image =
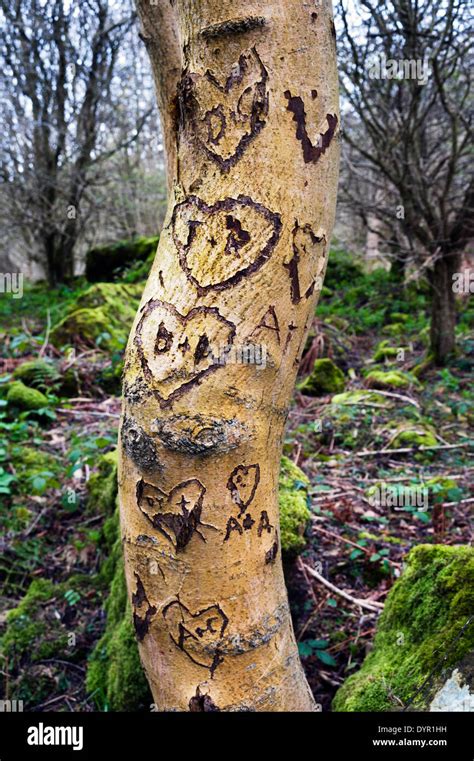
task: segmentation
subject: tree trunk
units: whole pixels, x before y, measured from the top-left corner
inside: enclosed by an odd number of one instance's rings
[[[456,306],[456,297],[453,286],[453,275],[459,270],[460,256],[453,254],[438,257],[435,263],[431,276],[432,303],[431,308],[430,349],[436,364],[443,366],[453,354],[455,349],[455,330],[457,313]]]
[[[159,710],[314,711],[314,702],[303,673],[292,628],[281,563],[277,486],[283,431],[301,352],[322,284],[334,219],[339,157],[339,118],[334,26],[329,2],[313,13],[299,0],[261,3],[224,0],[158,0],[158,6],[139,0],[138,7],[155,75],[168,148],[170,200],[158,251],[129,340],[124,377],[124,404],[121,428],[120,504],[127,581],[142,661]]]

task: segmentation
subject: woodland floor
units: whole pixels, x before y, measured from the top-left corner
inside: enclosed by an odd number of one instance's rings
[[[331,396],[309,397],[296,392],[290,413],[284,450],[311,478],[311,519],[306,550],[296,560],[287,562],[285,570],[295,630],[308,679],[322,710],[328,710],[337,687],[360,665],[373,640],[378,613],[349,601],[311,576],[306,567],[315,568],[339,590],[368,603],[382,603],[402,568],[405,554],[417,543],[466,544],[472,542],[472,463],[469,459],[469,385],[472,378],[472,341],[463,334],[460,338],[460,358],[443,370],[430,368],[420,384],[387,399],[387,406],[355,405],[346,409],[342,422],[333,412]],[[32,579],[43,578],[67,583],[74,573],[95,574],[104,558],[101,530],[103,516],[85,512],[86,484],[99,454],[114,448],[120,412],[120,397],[107,395],[96,383],[98,369],[109,359],[102,350],[83,347],[76,360],[81,380],[80,391],[71,398],[57,398],[53,406],[42,414],[24,413],[12,421],[2,405],[0,412],[0,453],[4,485],[0,493],[1,554],[0,635],[5,626],[6,613],[19,603]],[[385,309],[383,292],[375,305],[371,303],[373,284],[368,283],[362,304],[338,305],[335,294],[316,317],[312,342],[308,344],[307,356],[332,356],[347,375],[346,391],[363,388],[362,371],[370,365],[376,345],[384,336],[384,325],[394,321]],[[28,710],[85,711],[97,709],[83,687],[87,656],[104,630],[104,594],[70,595],[56,601],[57,614],[82,632],[84,658],[73,661],[49,659],[31,666],[26,658],[22,670],[34,669],[50,681],[50,693]],[[450,479],[457,484],[425,513],[413,508],[398,512],[386,507],[375,507],[367,497],[368,486],[380,483],[420,484],[437,476]],[[4,315],[5,344],[0,357],[0,376],[7,379],[17,365],[37,356],[40,346],[45,356],[57,357],[59,351],[33,338],[45,329],[40,316],[23,316],[20,329],[17,315]],[[425,453],[414,447],[403,453],[385,451],[395,426],[411,418],[434,428],[440,446],[457,446]],[[17,486],[15,469],[6,454],[12,443],[36,448],[57,458],[54,470],[50,465],[36,473],[27,492]],[[427,317],[423,307],[413,307],[421,322],[408,327],[404,341],[412,346],[406,365],[412,367],[427,350],[418,337]],[[351,324],[352,309],[368,315],[379,309],[380,321]],[[13,695],[17,676],[8,673],[8,664],[2,666],[4,692]],[[77,495],[73,505],[64,497],[69,486]],[[339,317],[339,327],[330,324],[335,314]]]

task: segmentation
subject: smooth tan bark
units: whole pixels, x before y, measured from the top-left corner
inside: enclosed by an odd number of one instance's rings
[[[171,156],[169,207],[156,258],[127,347],[121,439],[120,500],[127,580],[142,660],[159,710],[314,711],[314,702],[304,677],[291,624],[281,562],[277,486],[283,432],[299,360],[324,275],[335,208],[339,152],[339,119],[334,30],[330,5],[288,0],[284,2],[230,2],[226,0],[167,0],[157,6],[138,4],[148,35],[160,35],[160,25],[149,20],[170,7],[182,57],[177,93],[159,93],[160,106],[169,114],[177,107],[178,119],[164,118]],[[249,344],[257,347],[254,363],[243,364],[238,352]],[[156,76],[158,87],[173,88],[174,75]],[[152,59],[167,43],[147,44]]]

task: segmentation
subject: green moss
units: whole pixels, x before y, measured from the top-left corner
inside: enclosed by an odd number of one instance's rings
[[[381,405],[385,407],[390,406],[390,400],[378,393],[364,390],[357,390],[355,391],[347,392],[340,394],[334,396],[331,401],[332,404],[345,406],[371,404]]]
[[[282,551],[287,555],[294,555],[301,551],[306,545],[304,533],[310,517],[307,501],[309,481],[305,473],[284,455],[281,460],[281,466],[279,478],[279,492],[280,526]]]
[[[109,351],[119,351],[124,350],[139,303],[143,289],[143,285],[126,284],[100,283],[89,288],[76,299],[70,306],[67,314],[51,331],[50,340],[55,345],[75,344],[77,340],[93,345],[97,345]]]
[[[38,359],[25,362],[17,366],[13,372],[13,376],[15,380],[21,381],[30,387],[42,390],[48,389],[57,384],[60,379],[60,375],[54,363],[46,360]]]
[[[99,574],[101,579],[109,588],[110,592],[105,605],[106,617],[106,629],[89,658],[86,680],[86,687],[99,709],[117,711],[131,711],[150,704],[152,700],[140,661],[127,594],[119,522],[119,512],[117,502],[117,450],[103,456],[99,464],[98,472],[88,480],[88,507],[110,514],[103,526],[103,538],[107,556],[101,566]]]
[[[86,689],[101,710],[126,711],[137,710],[140,706],[149,705],[152,701],[148,685],[140,661],[127,594],[119,529],[118,507],[116,512],[107,522],[107,543],[114,540],[110,555],[100,569],[101,579],[110,580],[110,592],[105,607],[107,620],[105,633],[95,647],[89,659],[86,678]]]
[[[31,388],[27,386],[21,381],[13,381],[8,385],[7,400],[11,405],[20,409],[34,411],[48,406],[49,402],[47,397],[43,393],[36,389]]]
[[[337,711],[389,711],[399,706],[398,699],[405,703],[412,699],[419,688],[438,665],[449,669],[474,648],[474,627],[469,627],[458,637],[474,608],[474,549],[462,546],[419,545],[409,553],[404,573],[392,588],[379,621],[373,649],[365,660],[360,671],[349,677],[336,694],[332,708]],[[426,695],[419,695],[412,707],[423,710]]]
[[[419,385],[416,379],[412,378],[404,372],[395,370],[386,371],[378,370],[373,370],[367,375],[366,380],[367,385],[371,388],[380,389],[403,389],[408,388],[413,385]]]
[[[390,346],[390,342],[387,340],[383,340],[385,341],[380,342],[376,348],[373,360],[376,362],[383,362],[389,359],[397,359],[400,355],[401,352],[407,351],[407,347],[394,347]]]
[[[118,454],[117,449],[107,453],[100,458],[97,471],[90,476],[88,483],[88,489],[87,510],[99,514],[110,514],[114,511],[118,488],[117,483],[117,474]]]
[[[382,330],[383,333],[389,335],[393,337],[398,337],[403,335],[406,330],[406,325],[400,322],[396,322],[391,324],[385,325]]]
[[[393,448],[397,448],[421,446],[437,446],[437,440],[434,431],[427,426],[418,424],[411,428],[406,428],[400,431],[391,442],[390,447]]]
[[[299,391],[310,396],[315,396],[340,393],[344,390],[345,384],[345,377],[342,371],[333,361],[328,358],[324,358],[315,361],[312,372],[298,387]]]
[[[122,240],[111,244],[96,247],[88,251],[86,255],[86,277],[91,282],[110,281],[117,277],[118,272],[123,270],[138,262],[144,262],[156,253],[159,237],[138,237],[130,240]]]
[[[60,459],[48,453],[37,448],[16,445],[10,448],[10,457],[18,479],[18,489],[21,494],[31,495],[32,487],[32,483],[36,476],[42,476],[46,472],[54,475],[47,478],[49,479],[62,470],[62,465]]]
[[[21,663],[25,659],[31,664],[66,651],[68,647],[68,631],[57,615],[58,610],[67,604],[64,597],[65,592],[72,588],[80,593],[89,591],[94,582],[90,577],[77,575],[60,584],[54,584],[51,580],[41,579],[33,581],[17,607],[8,613],[6,630],[0,641],[1,648],[4,655],[13,662]],[[81,654],[77,648],[73,651],[68,651],[68,657],[79,658]]]

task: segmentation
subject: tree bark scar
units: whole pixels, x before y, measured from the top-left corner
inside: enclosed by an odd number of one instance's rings
[[[189,712],[220,712],[220,708],[217,707],[211,698],[208,694],[201,694],[199,686],[198,685],[195,696],[192,697],[189,702]]]
[[[151,621],[157,611],[156,607],[150,605],[142,582],[137,572],[134,572],[137,585],[136,590],[132,595],[131,601],[133,608],[133,621],[138,640],[141,642],[148,632]],[[138,614],[137,610],[142,608],[146,605],[144,616]]]
[[[262,204],[241,193],[237,198],[225,198],[210,206],[200,198],[193,195],[174,207],[171,223],[173,239],[178,250],[180,265],[189,280],[196,288],[200,296],[212,290],[219,291],[233,287],[260,269],[270,258],[280,238],[282,227],[281,215],[270,210]],[[210,221],[216,216],[222,218],[222,236],[226,235],[225,254],[236,250],[240,252],[245,246],[250,247],[251,262],[237,270],[238,264],[233,266],[233,273],[226,278],[203,284],[197,267],[196,260],[192,258],[193,246],[203,245],[203,238],[207,233],[206,221]],[[262,248],[256,251],[251,250],[252,235],[243,228],[239,216],[247,211],[256,213],[261,220],[262,229],[266,225],[269,229],[267,238]],[[184,240],[178,234],[178,225],[185,217],[188,233]],[[202,234],[198,237],[196,232],[202,228]]]
[[[296,305],[301,301],[303,297],[308,298],[313,294],[315,286],[315,280],[311,278],[311,282],[304,285],[301,280],[299,267],[304,257],[307,266],[313,253],[306,248],[306,240],[313,246],[325,241],[325,235],[317,236],[309,223],[300,225],[296,219],[292,232],[292,242],[293,256],[291,260],[283,265],[288,271],[290,279],[290,290],[292,303]],[[302,241],[300,236],[304,236]],[[324,249],[322,255],[324,257]]]
[[[128,456],[141,471],[149,473],[161,472],[162,466],[158,459],[155,445],[152,439],[136,422],[133,418],[125,416],[121,428],[121,440],[125,451]]]
[[[177,415],[166,419],[157,419],[152,425],[152,429],[166,449],[190,455],[215,455],[220,453],[224,454],[238,447],[243,443],[250,440],[251,434],[247,426],[235,419],[229,419],[200,415],[189,416],[185,415]]]
[[[314,145],[308,135],[306,123],[306,114],[303,99],[299,96],[292,96],[288,89],[284,94],[288,101],[287,110],[293,114],[293,120],[297,123],[296,137],[301,143],[305,163],[316,163],[329,147],[335,134],[338,122],[338,118],[336,114],[327,114],[326,119],[328,123],[328,128],[325,133],[321,133],[320,137],[319,144]]]
[[[201,36],[206,40],[224,36],[241,34],[264,26],[268,23],[265,17],[257,16],[238,19],[230,19],[207,27],[200,32]]]
[[[278,535],[273,544],[269,550],[265,554],[265,563],[266,565],[270,564],[274,562],[278,554],[279,545],[278,540]]]

